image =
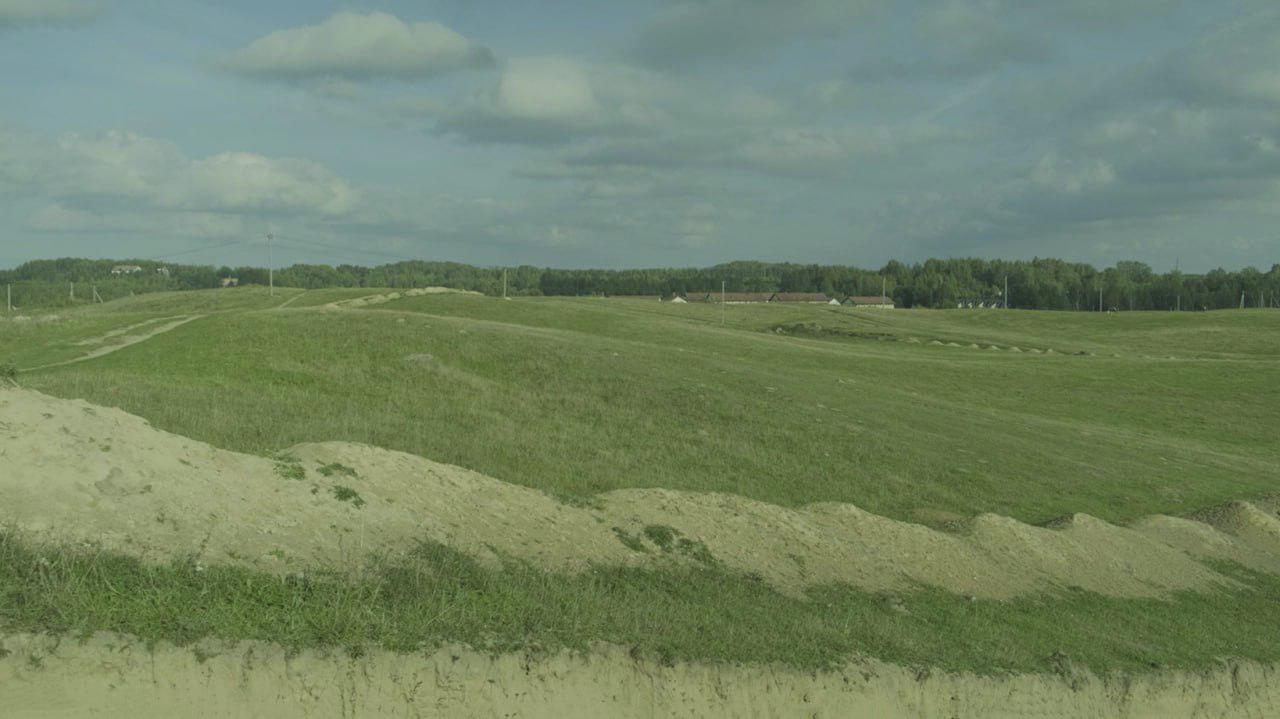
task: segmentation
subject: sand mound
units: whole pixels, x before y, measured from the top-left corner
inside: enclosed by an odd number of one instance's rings
[[[814,585],[846,583],[871,591],[897,591],[924,584],[974,596],[1003,598],[1073,586],[1120,597],[1159,596],[1176,590],[1208,590],[1231,583],[1196,560],[1221,549],[1196,550],[1184,532],[1171,541],[1159,533],[1115,526],[1080,514],[1047,529],[992,515],[977,517],[968,533],[952,534],[871,514],[850,505],[826,503],[791,509],[732,495],[632,488],[603,494],[586,503],[566,504],[538,491],[404,453],[344,442],[298,445],[277,460],[232,452],[154,429],[144,420],[124,412],[20,389],[0,390],[0,522],[45,540],[102,545],[155,561],[188,556],[207,563],[226,562],[284,572],[319,566],[356,568],[373,553],[398,553],[422,538],[447,544],[496,567],[505,556],[519,558],[547,570],[573,572],[594,565],[718,564],[732,571],[755,574],[779,590],[794,594]],[[1235,548],[1249,544],[1251,566],[1272,566],[1280,546],[1257,541],[1277,519],[1259,509],[1262,535],[1232,528],[1217,544]]]
[[[1280,677],[1275,669],[1248,662],[1227,662],[1212,671],[1100,677],[1087,672],[991,677],[920,671],[868,660],[855,660],[834,671],[807,672],[770,665],[661,664],[633,659],[624,648],[597,644],[589,653],[491,654],[456,645],[417,655],[374,651],[355,659],[338,652],[288,652],[285,648],[258,642],[227,643],[203,642],[197,651],[161,643],[150,649],[137,640],[103,633],[82,641],[21,634],[0,639],[0,704],[9,716],[71,717],[126,716],[142,719],[216,716],[289,718],[341,716],[360,717],[658,717],[768,716],[949,718],[956,717],[1259,717],[1280,715]]]
[[[1261,551],[1273,554],[1280,554],[1280,519],[1274,512],[1253,503],[1238,501],[1202,510],[1194,514],[1192,518],[1206,523]]]
[[[480,292],[441,287],[428,287],[424,288],[416,288],[384,294],[377,294],[329,303],[325,307],[334,308],[351,308],[382,304],[403,298],[437,294],[464,294],[482,296]]]

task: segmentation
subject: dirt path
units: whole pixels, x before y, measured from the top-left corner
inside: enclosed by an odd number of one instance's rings
[[[54,543],[92,542],[155,562],[188,555],[281,573],[312,567],[359,567],[374,553],[399,554],[423,538],[449,545],[495,567],[502,557],[517,557],[548,571],[577,572],[595,565],[646,566],[716,564],[734,572],[755,575],[785,594],[800,595],[807,587],[846,583],[867,591],[907,591],[920,583],[967,596],[1002,599],[1075,587],[1112,597],[1163,597],[1179,591],[1212,592],[1235,584],[1201,560],[1232,560],[1259,571],[1280,574],[1280,519],[1273,504],[1239,502],[1191,519],[1155,516],[1122,527],[1085,515],[1075,515],[1046,528],[995,515],[980,515],[965,532],[944,532],[875,515],[848,504],[824,503],[791,509],[734,495],[654,489],[625,489],[598,495],[590,505],[564,503],[539,491],[405,453],[345,442],[297,445],[286,462],[228,451],[152,428],[144,419],[120,411],[22,389],[0,389],[0,523]],[[136,517],[162,517],[164,521],[138,522]]]
[[[302,290],[297,294],[289,298],[275,308],[276,309],[282,309],[288,306],[292,303],[297,300],[301,297],[308,291]]]
[[[180,317],[152,320],[109,332],[99,337],[80,341],[78,345],[87,346],[111,342],[88,352],[80,357],[20,370],[27,372],[69,365],[86,361],[108,355],[128,347],[145,341],[205,316],[206,315],[192,315]],[[164,324],[152,327],[147,331],[130,335],[124,334],[135,329],[153,325],[166,319],[171,320]]]
[[[586,655],[563,652],[547,655],[491,654],[456,645],[413,656],[376,651],[355,660],[340,652],[290,654],[282,647],[261,643],[220,644],[203,641],[196,652],[161,643],[152,650],[136,640],[101,633],[85,641],[24,635],[0,638],[0,703],[6,718],[126,716],[142,719],[223,716],[291,719],[297,717],[509,717],[569,719],[602,717],[884,717],[943,718],[1190,717],[1199,718],[1280,716],[1280,670],[1252,663],[1231,661],[1212,671],[1100,677],[1065,667],[1060,674],[990,677],[918,671],[871,661],[856,661],[831,672],[805,672],[774,666],[686,664],[665,665],[633,659],[621,648],[600,645]]]

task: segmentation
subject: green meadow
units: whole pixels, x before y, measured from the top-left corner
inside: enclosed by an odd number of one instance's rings
[[[340,311],[324,305],[379,290],[236,290],[155,294],[62,312],[58,319],[0,320],[0,365],[12,365],[25,388],[125,409],[161,429],[230,449],[266,455],[303,441],[349,440],[409,452],[574,500],[629,486],[727,492],[788,506],[836,500],[897,519],[944,527],[987,511],[1038,524],[1077,511],[1121,523],[1151,513],[1177,514],[1276,491],[1280,453],[1275,431],[1280,403],[1280,310],[1103,314],[975,310],[863,310],[826,306],[670,304],[644,300],[426,295]],[[1209,666],[1225,655],[1276,661],[1280,648],[1263,637],[1280,619],[1276,580],[1238,571],[1242,590],[1218,596],[1181,596],[1171,601],[1109,600],[1076,592],[1011,602],[972,601],[927,589],[892,599],[834,586],[792,599],[715,568],[679,573],[603,570],[575,578],[545,575],[521,566],[486,571],[443,548],[427,548],[410,565],[381,568],[360,579],[322,577],[302,588],[238,569],[194,575],[187,566],[147,568],[122,557],[41,549],[7,538],[0,553],[0,624],[74,632],[112,629],[187,643],[207,635],[271,639],[295,646],[414,648],[448,640],[501,648],[575,646],[606,639],[664,658],[784,662],[815,668],[857,652],[915,665],[992,671],[1051,671],[1058,653],[1098,670]],[[86,339],[158,318],[192,315],[199,319],[99,358],[34,370],[84,354]],[[29,571],[35,553],[51,558],[56,571]],[[95,591],[97,581],[136,588],[128,592]]]

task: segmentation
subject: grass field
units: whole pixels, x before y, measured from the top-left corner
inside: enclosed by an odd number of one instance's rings
[[[241,290],[144,296],[65,313],[56,321],[0,322],[0,360],[26,369],[75,357],[85,340],[158,317],[204,315],[192,322],[90,361],[18,374],[22,386],[126,409],[162,429],[231,449],[266,454],[303,441],[350,440],[413,453],[572,499],[629,486],[727,492],[790,506],[823,501],[848,502],[881,515],[939,526],[988,511],[1036,523],[1077,511],[1120,523],[1150,513],[1176,514],[1275,491],[1280,457],[1275,431],[1280,387],[1280,312],[1086,314],[976,311],[859,311],[823,306],[716,306],[624,300],[429,295],[356,309],[326,310],[323,304],[376,291]],[[30,572],[32,549],[10,538],[0,552],[0,595],[7,597],[0,619],[17,627],[83,631],[106,628],[187,642],[206,634],[274,639],[295,645],[415,647],[449,639],[496,647],[585,645],[607,639],[664,657],[787,662],[813,668],[856,652],[913,664],[992,671],[1049,671],[1056,651],[1095,669],[1211,665],[1219,656],[1280,659],[1266,629],[1280,621],[1276,578],[1239,573],[1244,589],[1219,596],[1184,595],[1171,602],[1106,599],[1078,592],[1009,602],[976,601],[926,589],[895,599],[832,586],[794,599],[714,568],[681,574],[610,569],[570,579],[516,567],[490,572],[440,548],[351,584],[332,576],[302,588],[238,569],[195,575],[188,567],[147,568],[120,557],[52,554],[55,570]],[[96,591],[99,580],[137,591]]]

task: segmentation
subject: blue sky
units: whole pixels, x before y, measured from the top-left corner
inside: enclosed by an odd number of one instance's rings
[[[212,2],[132,0],[0,0],[0,267],[48,256],[167,257],[218,264],[265,261],[265,234],[276,235],[278,261],[378,263],[399,257],[569,267],[699,265],[739,258],[878,265],[891,258],[1055,256],[1103,264],[1138,258],[1158,268],[1268,267],[1280,257],[1280,7],[1255,0],[1196,3],[1173,0],[918,0],[694,0],[690,2]]]

